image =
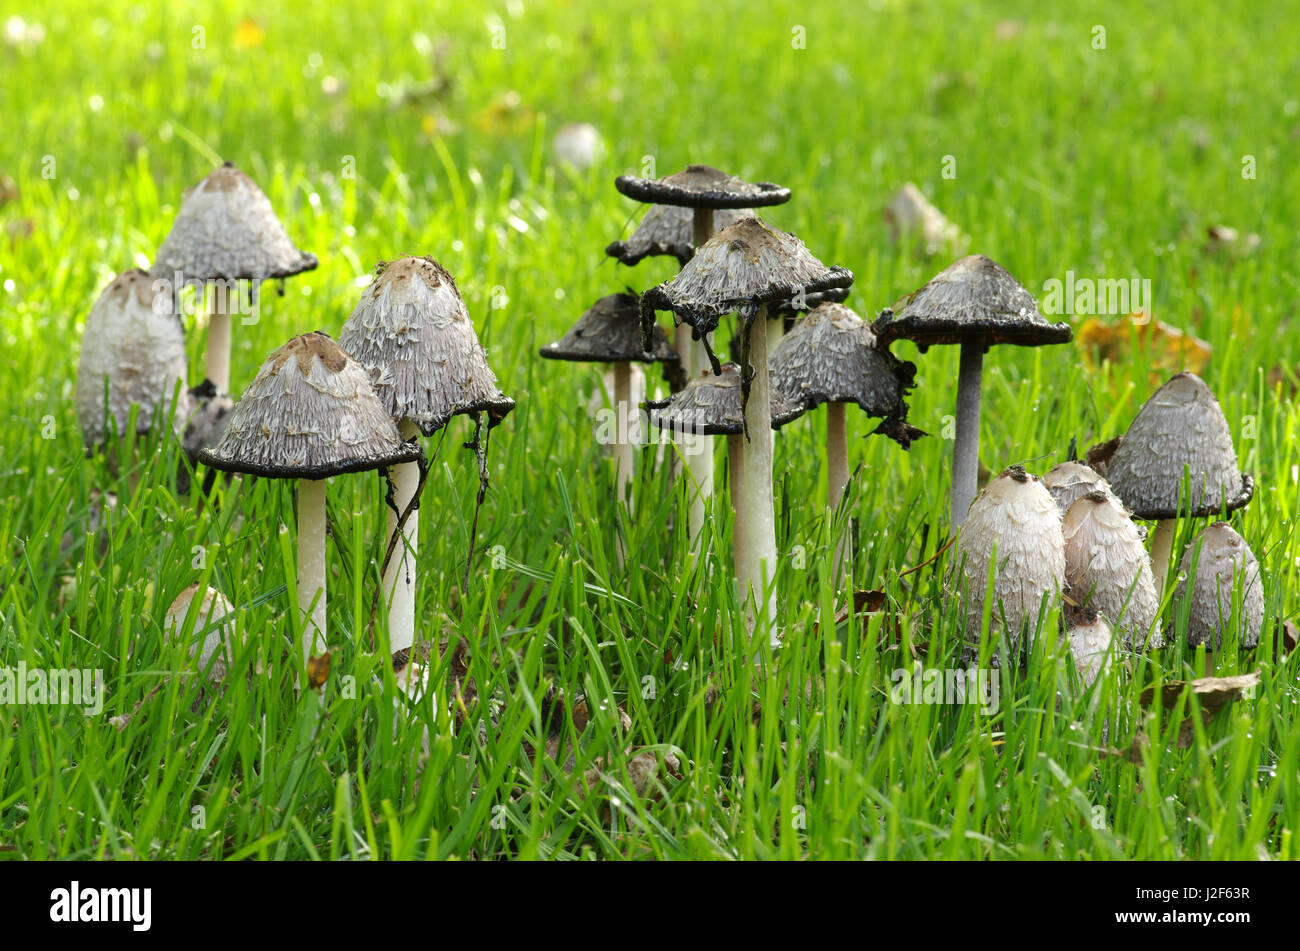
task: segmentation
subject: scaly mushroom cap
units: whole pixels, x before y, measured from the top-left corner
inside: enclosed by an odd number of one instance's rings
[[[271,354],[230,414],[228,429],[216,448],[200,450],[199,461],[216,469],[277,478],[321,479],[337,474],[374,469],[416,460],[422,452],[417,444],[403,442],[392,418],[375,394],[365,369],[325,334],[316,331],[294,338]]]
[[[643,332],[649,332],[655,310],[671,310],[703,334],[715,331],[721,316],[745,308],[790,300],[797,296],[852,285],[853,273],[841,267],[828,267],[818,261],[798,239],[755,218],[745,218],[712,236],[673,279],[647,291],[641,299]]]
[[[1146,402],[1106,463],[1106,475],[1113,489],[1137,517],[1145,519],[1169,519],[1181,516],[1203,517],[1245,506],[1253,493],[1253,481],[1239,470],[1228,424],[1214,395],[1198,376],[1186,370],[1174,376]],[[1179,508],[1179,499],[1185,472],[1190,473],[1190,496],[1187,507]]]
[[[1108,663],[1108,657],[1113,639],[1113,633],[1107,619],[1094,609],[1067,605],[1064,611],[1067,638],[1076,668],[1085,686],[1091,686]]]
[[[540,356],[549,359],[582,362],[653,362],[676,363],[680,360],[661,328],[654,327],[653,350],[648,353],[642,349],[643,340],[640,324],[639,297],[631,293],[617,293],[602,298],[589,308],[561,340],[541,348]]]
[[[406,257],[381,267],[341,331],[339,345],[369,371],[376,394],[394,420],[411,419],[427,437],[444,427],[454,415],[487,411],[491,426],[499,422],[516,404],[500,390],[451,274],[430,257]]]
[[[1033,296],[1003,267],[984,255],[972,255],[959,260],[937,275],[921,288],[902,298],[890,309],[884,310],[871,327],[885,345],[899,338],[911,339],[924,352],[930,345],[977,343],[986,347],[1003,343],[1030,346],[1063,343],[1073,339],[1069,324],[1048,322],[1041,314]]]
[[[711,167],[703,165],[691,165],[681,172],[659,179],[647,179],[624,175],[615,179],[615,187],[625,196],[647,203],[695,208],[730,209],[744,209],[782,204],[790,199],[790,189],[768,182],[750,183]]]
[[[1077,499],[1090,492],[1099,491],[1109,495],[1113,495],[1110,485],[1103,476],[1088,466],[1076,461],[1066,461],[1055,466],[1042,477],[1043,484],[1052,496],[1063,516]]]
[[[168,412],[174,398],[178,404],[170,425],[177,435],[183,431],[190,404],[185,390],[187,366],[183,328],[172,312],[168,292],[156,288],[153,278],[143,270],[133,268],[117,276],[101,294],[88,316],[83,334],[76,388],[77,411],[86,447],[93,450],[106,439],[106,419],[113,419],[119,432],[128,425],[131,404],[139,404],[137,432],[149,432],[156,414]],[[177,382],[182,392],[176,398]],[[107,406],[104,397],[107,379]]]
[[[197,639],[190,647],[190,655],[197,653],[197,668],[202,671],[212,661],[208,677],[215,682],[223,681],[233,660],[234,607],[218,590],[207,587],[197,611],[192,630]],[[179,637],[192,602],[200,589],[197,581],[180,593],[169,608],[164,621],[164,631],[170,641]]]
[[[1260,567],[1255,556],[1244,539],[1225,522],[1216,522],[1207,528],[1189,545],[1179,565],[1180,580],[1174,596],[1174,605],[1180,605],[1188,595],[1187,589],[1188,579],[1192,579],[1187,643],[1193,647],[1207,642],[1215,652],[1222,647],[1224,628],[1232,617],[1234,587],[1239,579],[1242,593],[1239,617],[1241,647],[1257,647],[1263,619],[1264,599]],[[1197,563],[1193,577],[1193,560]]]
[[[723,366],[719,375],[705,370],[701,376],[691,381],[681,390],[666,400],[646,402],[653,425],[676,432],[709,435],[737,435],[744,431],[740,367],[736,364],[730,363]],[[777,430],[802,415],[805,410],[772,388],[770,392],[772,428]]]
[[[914,364],[898,360],[878,342],[865,322],[849,308],[837,303],[827,303],[819,306],[796,324],[768,356],[772,385],[793,401],[810,408],[826,403],[855,403],[868,415],[878,417],[906,417],[905,393],[913,386],[916,369]]]
[[[269,200],[259,187],[231,162],[227,162],[183,194],[181,206],[171,230],[158,252],[151,272],[157,277],[169,279],[178,271],[185,285],[213,280],[261,280],[287,277],[318,267],[316,256],[296,249],[275,214]]]
[[[1064,518],[1062,527],[1065,549],[1065,577],[1069,594],[1073,602],[1098,610],[1121,637],[1126,651],[1145,646],[1155,650],[1164,646],[1158,615],[1159,603],[1149,559],[1135,525],[1120,504],[1108,493],[1098,490],[1084,494],[1071,505]]]
[[[993,479],[971,506],[959,534],[953,564],[962,574],[949,580],[964,609],[965,636],[972,650],[978,645],[988,582],[988,573],[995,546],[997,559],[990,624],[993,630],[1004,629],[1013,655],[1019,653],[1022,631],[1029,627],[1031,636],[1045,597],[1053,601],[1065,585],[1065,561],[1060,512],[1040,480],[1014,465]]]
[[[673,205],[653,205],[645,215],[632,235],[625,241],[613,242],[606,247],[606,254],[631,267],[649,256],[674,256],[680,265],[685,265],[694,254],[694,213],[692,209]],[[713,212],[714,231],[722,230],[744,217],[752,217],[754,213],[751,209],[720,209]]]

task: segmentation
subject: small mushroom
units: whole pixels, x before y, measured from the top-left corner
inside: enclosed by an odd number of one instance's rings
[[[806,294],[852,285],[853,273],[841,267],[828,267],[816,259],[798,239],[754,218],[742,219],[701,245],[692,259],[675,278],[648,291],[642,296],[643,332],[649,338],[655,310],[671,310],[700,336],[715,373],[722,369],[707,343],[707,335],[715,329],[721,316],[739,310],[742,315],[742,395],[746,440],[743,445],[745,526],[755,558],[746,562],[748,577],[741,590],[752,590],[756,605],[763,602],[763,591],[769,591],[762,609],[757,611],[773,645],[780,641],[776,626],[775,572],[777,564],[772,486],[772,447],[766,315],[768,305]]]
[[[415,442],[405,442],[372,387],[366,370],[324,333],[314,332],[296,337],[272,353],[233,409],[225,435],[216,447],[200,451],[199,462],[216,469],[259,476],[298,480],[298,601],[305,621],[303,636],[304,659],[311,659],[316,642],[323,648],[326,642],[326,478],[339,474],[371,470],[416,460],[421,450]]]
[[[1077,499],[1090,492],[1099,491],[1109,495],[1113,495],[1110,485],[1098,472],[1085,464],[1074,461],[1066,461],[1055,466],[1042,477],[1043,484],[1052,496],[1063,516]]]
[[[1242,647],[1251,648],[1257,646],[1263,621],[1264,597],[1259,563],[1245,540],[1228,523],[1220,521],[1209,526],[1194,540],[1184,554],[1179,566],[1180,579],[1172,601],[1179,606],[1190,596],[1187,582],[1191,581],[1188,635],[1189,646],[1207,645],[1207,649],[1217,652],[1221,649],[1225,632],[1235,612]],[[1238,584],[1241,593],[1237,601]]]
[[[751,183],[708,166],[692,164],[682,171],[660,179],[619,176],[614,185],[625,196],[650,204],[692,209],[691,250],[701,248],[723,225],[717,213],[725,211],[743,211],[752,216],[750,209],[781,204],[789,200],[790,190],[769,182]],[[712,494],[713,454],[706,446],[697,451],[683,453],[690,482],[689,536],[694,547],[702,529],[708,500]],[[707,332],[703,337],[679,322],[674,338],[674,347],[680,358],[683,384],[700,375],[708,363],[717,372],[717,361],[709,359]]]
[[[1115,493],[1139,519],[1158,520],[1151,551],[1158,593],[1163,590],[1170,560],[1174,530],[1178,517],[1206,517],[1244,507],[1254,492],[1250,475],[1240,472],[1227,421],[1214,395],[1198,376],[1185,370],[1171,378],[1148,400],[1104,463],[1104,473]],[[1182,495],[1185,479],[1190,493]]]
[[[910,428],[905,425],[907,410],[905,394],[913,385],[916,366],[899,360],[879,344],[866,323],[850,309],[838,303],[825,303],[813,310],[773,349],[770,360],[772,392],[782,394],[809,409],[826,404],[827,417],[828,507],[832,514],[839,510],[849,479],[845,404],[856,404],[866,415],[887,420],[882,430],[908,449]],[[836,544],[835,578],[838,585],[842,567],[852,563],[851,543],[847,531]]]
[[[743,455],[745,418],[742,402],[742,383],[740,366],[727,363],[716,376],[707,370],[668,400],[647,402],[652,424],[668,431],[695,436],[726,435],[728,448],[728,471],[733,510],[733,552],[737,579],[743,582],[747,579],[746,569],[753,554],[751,538],[746,526],[746,509],[742,502],[745,496]],[[803,414],[804,408],[787,398],[778,389],[771,389],[771,429],[776,430]]]
[[[192,656],[197,653],[197,666],[200,671],[207,670],[209,679],[216,683],[224,681],[234,660],[234,606],[215,588],[206,587],[201,598],[196,599],[200,585],[196,582],[180,593],[168,609],[164,622],[164,631],[169,639],[194,638],[189,651]]]
[[[1018,657],[1026,632],[1032,641],[1043,606],[1055,600],[1065,586],[1065,555],[1060,512],[1039,479],[1015,464],[993,479],[971,506],[956,545],[949,588],[960,601],[969,657],[978,651],[990,569],[996,551],[990,620],[991,629],[1004,631],[1012,657]]]
[[[1067,604],[1064,611],[1067,638],[1076,669],[1084,685],[1091,686],[1110,662],[1113,639],[1112,629],[1104,616],[1094,608],[1076,606]]]
[[[487,412],[490,427],[498,424],[516,404],[500,390],[452,275],[433,258],[408,256],[391,263],[382,264],[340,333],[339,345],[368,371],[377,397],[407,441],[435,434],[456,415]],[[384,570],[383,589],[388,598],[390,648],[394,653],[411,647],[414,642],[415,612],[415,580],[418,562],[418,508],[414,508],[401,526],[401,536]],[[391,542],[398,529],[399,515],[411,505],[420,483],[418,462],[410,461],[388,468],[395,509],[388,509],[388,537]]]
[[[951,497],[951,533],[956,534],[978,489],[979,424],[984,353],[994,344],[1033,346],[1068,342],[1073,336],[1068,323],[1051,324],[1042,316],[1032,295],[1003,267],[984,255],[972,255],[958,260],[919,289],[905,297],[878,317],[871,327],[885,347],[900,338],[913,340],[923,353],[933,345],[960,344],[961,350],[957,388],[956,422]]]
[[[1141,647],[1158,649],[1164,646],[1159,619],[1159,602],[1146,553],[1137,529],[1128,514],[1112,495],[1096,489],[1083,495],[1071,504],[1061,525],[1065,546],[1065,577],[1071,599],[1077,604],[1093,608],[1100,612],[1123,641],[1126,651]]]
[[[88,316],[83,334],[76,386],[76,406],[85,446],[93,452],[107,441],[110,426],[124,436],[133,404],[138,407],[136,425],[137,435],[151,431],[156,421],[164,420],[168,429],[178,437],[184,428],[190,402],[186,387],[185,333],[151,277],[141,269],[131,269],[117,276],[101,294]]]
[[[178,293],[182,285],[217,283],[210,290],[210,318],[206,356],[206,375],[222,393],[229,391],[231,326],[230,297],[238,280],[249,280],[256,288],[263,280],[288,277],[318,267],[316,257],[295,248],[261,189],[231,162],[226,162],[185,192],[171,231],[158,250],[151,274],[173,283],[173,293]]]
[[[617,417],[614,438],[617,499],[632,508],[628,489],[633,475],[634,459],[632,433],[635,404],[632,397],[632,363],[663,363],[670,374],[678,371],[680,361],[661,329],[655,326],[651,351],[644,351],[640,327],[639,298],[633,293],[619,293],[606,296],[597,301],[560,340],[541,348],[540,355],[547,359],[580,362],[598,362],[612,365],[614,378],[613,395]]]

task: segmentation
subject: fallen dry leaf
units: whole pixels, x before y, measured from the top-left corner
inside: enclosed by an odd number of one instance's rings
[[[1166,710],[1175,709],[1186,688],[1191,687],[1199,703],[1203,725],[1208,725],[1218,711],[1238,698],[1243,690],[1258,685],[1259,675],[1257,671],[1246,674],[1226,677],[1206,677],[1188,681],[1171,681],[1162,685],[1159,692],[1161,705]],[[1181,749],[1191,746],[1195,733],[1194,722],[1191,716],[1186,716],[1180,725],[1177,747]],[[1143,690],[1139,698],[1140,705],[1149,707],[1156,698],[1156,687],[1152,685]]]
[[[311,657],[307,663],[308,685],[310,689],[319,689],[324,685],[328,678],[330,670],[331,654],[327,651],[321,655]]]
[[[1120,364],[1129,361],[1134,351],[1145,351],[1147,355],[1148,374],[1153,386],[1158,385],[1172,372],[1187,370],[1202,374],[1211,357],[1213,351],[1207,342],[1160,321],[1134,314],[1126,318],[1101,320],[1094,317],[1088,319],[1077,329],[1076,338],[1086,361],[1094,369],[1104,363]]]

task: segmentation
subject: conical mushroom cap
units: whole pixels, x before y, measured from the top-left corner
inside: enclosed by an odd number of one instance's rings
[[[667,400],[647,402],[653,425],[676,432],[709,435],[738,435],[744,431],[740,367],[736,364],[730,363],[723,366],[719,375],[706,371]],[[773,388],[770,390],[772,427],[776,431],[805,412]]]
[[[1264,612],[1264,596],[1259,563],[1245,540],[1225,522],[1216,522],[1204,530],[1187,548],[1179,566],[1180,580],[1174,596],[1174,605],[1180,605],[1188,596],[1188,582],[1192,583],[1188,625],[1188,645],[1195,646],[1207,643],[1216,651],[1222,647],[1223,628],[1231,620],[1235,585],[1240,584],[1242,596],[1238,623],[1242,623],[1240,641],[1242,647],[1255,647],[1258,643]]]
[[[912,339],[923,351],[930,346],[944,344],[978,343],[986,347],[1003,343],[1030,346],[1068,342],[1073,337],[1069,324],[1048,322],[1041,314],[1032,295],[1003,267],[984,255],[973,255],[958,260],[917,290],[899,300],[891,310],[883,311],[871,327],[886,345],[899,338]]]
[[[1106,475],[1113,489],[1137,517],[1145,519],[1168,519],[1180,516],[1202,517],[1245,506],[1254,491],[1250,476],[1240,473],[1227,422],[1215,397],[1199,377],[1186,370],[1170,379],[1142,407],[1106,464]],[[1190,496],[1187,507],[1179,508],[1179,498],[1185,471],[1190,473]]]
[[[705,334],[714,331],[722,315],[744,308],[789,300],[796,296],[852,285],[853,274],[844,267],[828,267],[817,260],[798,239],[755,218],[745,218],[712,236],[673,279],[647,291],[642,297],[643,329],[655,310],[670,310]]]
[[[417,460],[422,452],[416,443],[403,443],[395,423],[376,395],[364,368],[325,334],[316,331],[296,337],[271,354],[233,409],[225,434],[216,448],[200,450],[199,461],[216,469],[277,478],[321,479],[342,473],[364,471]]]
[[[317,257],[296,248],[276,216],[265,193],[245,174],[228,161],[186,192],[171,231],[159,249],[151,273],[169,280],[179,271],[182,284],[200,283],[211,280],[261,280],[291,276],[318,267]]]
[[[204,592],[191,628],[196,642],[190,645],[190,655],[197,654],[197,668],[203,670],[212,662],[208,677],[215,682],[223,681],[234,660],[233,638],[235,631],[234,607],[216,588],[207,587]],[[169,640],[181,637],[185,620],[193,600],[200,593],[197,581],[180,593],[169,608],[164,621],[164,630]]]
[[[1149,558],[1135,525],[1118,501],[1107,492],[1096,490],[1085,494],[1072,503],[1063,520],[1062,533],[1065,545],[1065,576],[1071,599],[1078,604],[1096,609],[1106,618],[1115,632],[1121,634],[1126,649],[1144,646],[1156,649],[1164,646],[1158,615],[1159,605]]]
[[[760,207],[782,204],[790,199],[790,189],[768,182],[750,183],[706,165],[691,165],[681,172],[659,179],[647,179],[624,175],[615,179],[615,187],[625,196],[647,203],[695,208],[727,209]]]
[[[1085,686],[1091,686],[1107,664],[1113,638],[1113,632],[1106,618],[1093,608],[1082,608],[1067,604],[1063,613],[1070,650],[1077,670]]]
[[[1090,492],[1098,491],[1114,496],[1111,486],[1103,476],[1085,464],[1074,461],[1066,461],[1055,466],[1042,477],[1042,482],[1052,496],[1063,516],[1077,499]]]
[[[619,260],[623,264],[631,266],[650,256],[673,256],[683,266],[694,254],[693,209],[672,205],[654,205],[649,209],[632,235],[625,241],[613,242],[606,247],[606,254]],[[751,209],[722,210],[713,211],[714,231],[722,230],[744,217],[752,217],[754,213]]]
[[[850,309],[840,304],[828,303],[819,306],[798,322],[782,339],[769,356],[771,384],[787,397],[810,408],[825,403],[855,403],[868,415],[878,417],[906,416],[904,396],[914,383],[915,365],[899,360],[880,345],[865,322]]]
[[[648,353],[642,349],[643,341],[640,323],[639,297],[631,293],[617,293],[602,298],[589,308],[572,328],[558,341],[541,348],[540,354],[543,358],[579,362],[655,362],[676,363],[680,360],[661,328],[654,327],[653,351]]]
[[[131,404],[139,404],[137,428],[141,434],[150,430],[157,412],[167,413],[174,398],[178,403],[170,425],[177,434],[183,431],[190,404],[186,388],[187,363],[182,325],[172,313],[170,294],[156,287],[153,277],[141,269],[131,269],[117,276],[101,294],[88,316],[83,334],[76,389],[76,405],[85,445],[92,449],[104,442],[106,418],[112,417],[120,433],[128,424]],[[107,403],[105,407],[105,380],[107,380]],[[182,390],[177,400],[177,382]]]
[[[342,329],[339,344],[369,371],[377,395],[394,420],[409,419],[427,436],[439,431],[454,415],[486,411],[493,426],[516,405],[501,392],[451,274],[430,257],[406,257],[381,267]]]
[[[990,624],[1005,629],[1013,655],[1019,651],[1021,631],[1036,624],[1045,595],[1051,603],[1065,585],[1065,559],[1060,512],[1039,479],[1014,465],[992,480],[971,506],[959,533],[953,564],[961,573],[949,582],[962,604],[967,643],[973,647],[978,644],[987,589],[988,575],[995,547],[997,559]]]

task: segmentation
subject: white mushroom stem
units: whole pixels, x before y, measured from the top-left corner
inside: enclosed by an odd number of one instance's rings
[[[849,474],[845,404],[832,402],[827,404],[828,507],[832,522],[838,512],[849,482]],[[846,572],[851,575],[852,543],[847,520],[836,542],[833,576],[835,587],[839,586]]]
[[[950,535],[955,535],[977,494],[978,483],[979,433],[983,352],[983,345],[978,340],[961,344],[956,414],[956,419],[951,496],[951,520]]]
[[[714,463],[712,441],[697,436],[688,437],[684,450],[686,467],[689,474],[688,489],[690,496],[689,528],[691,549],[697,551],[706,516],[707,503],[713,494]],[[709,364],[703,340],[692,340],[690,328],[683,324],[678,326],[675,340],[688,381],[695,379]],[[698,249],[713,235],[714,213],[712,209],[696,208],[693,219],[693,246]]]
[[[219,392],[229,393],[231,349],[231,337],[230,294],[238,291],[227,283],[218,281],[207,284],[209,299],[209,319],[205,358],[205,373]]]
[[[383,578],[384,590],[388,599],[388,625],[389,647],[392,653],[411,648],[414,640],[415,614],[415,582],[417,570],[419,508],[412,510],[402,528],[402,537],[394,548]],[[387,537],[390,542],[396,532],[399,515],[406,510],[417,490],[419,483],[419,464],[412,462],[399,464],[388,469],[388,477],[392,484],[396,513],[390,507],[387,514]],[[402,439],[407,440],[418,437],[419,430],[409,419],[402,419],[398,426]]]
[[[614,383],[614,401],[616,414],[615,455],[617,502],[626,504],[629,514],[632,510],[633,502],[628,488],[633,478],[634,464],[634,449],[630,436],[633,427],[632,368],[628,361],[613,363]]]
[[[777,565],[772,477],[773,463],[773,435],[771,421],[766,313],[766,306],[759,309],[750,329],[749,361],[754,373],[750,386],[745,414],[748,438],[743,447],[743,475],[744,495],[741,503],[742,517],[745,523],[746,545],[743,561],[746,578],[742,580],[742,589],[752,601],[752,611],[746,615],[758,631],[767,633],[771,646],[778,646],[780,638],[776,623],[776,596],[773,582]]]
[[[326,649],[326,480],[299,479],[298,484],[298,568],[297,583],[299,607],[303,615],[303,641],[304,661]]]
[[[785,322],[783,317],[778,316],[767,320],[767,330],[769,351],[775,348],[783,338],[785,330]]]
[[[1153,575],[1157,598],[1162,597],[1166,585],[1176,520],[1172,519],[1159,520],[1152,536],[1151,556]]]
[[[743,561],[748,543],[742,501],[744,497],[744,434],[739,434],[727,435],[729,488],[734,516],[733,521],[733,553],[735,577],[743,584],[748,575]]]

